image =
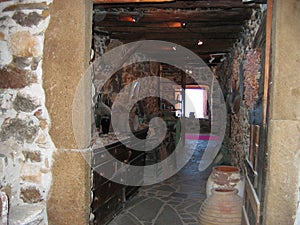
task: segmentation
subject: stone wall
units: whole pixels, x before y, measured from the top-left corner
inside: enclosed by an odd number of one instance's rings
[[[134,82],[139,79],[151,76],[159,76],[159,63],[150,61],[150,58],[139,52],[132,52],[124,46],[123,47],[121,42],[117,40],[111,39],[108,36],[94,35],[95,60],[94,63],[94,77],[93,81],[94,87],[94,94],[98,93],[102,93],[102,101],[114,110],[112,111],[121,115],[125,111],[130,111],[130,118],[137,114],[142,118],[146,118],[147,122],[154,116],[158,114],[158,98],[151,96],[158,96],[158,79],[154,78],[148,81],[141,83],[138,88],[138,96],[133,97],[132,94]],[[119,47],[120,51],[111,58],[106,55],[103,58],[99,57],[116,47]],[[146,97],[138,102],[137,97],[144,96]],[[117,104],[114,104],[116,99],[117,97]]]
[[[94,87],[94,94],[101,92],[103,101],[106,104],[111,107],[118,94],[121,100],[124,104],[124,106],[129,105],[130,101],[135,99],[128,99],[128,93],[132,92],[128,89],[137,79],[152,76],[160,76],[165,79],[161,82],[157,79],[152,79],[151,82],[145,83],[140,86],[140,96],[161,96],[161,99],[150,97],[140,101],[141,110],[138,110],[142,117],[145,116],[148,120],[155,115],[160,114],[159,101],[165,108],[169,108],[175,104],[175,88],[181,87],[182,80],[182,76],[185,76],[185,84],[193,84],[197,83],[188,74],[189,70],[183,71],[173,66],[163,63],[154,62],[155,60],[148,57],[138,52],[131,53],[120,41],[114,39],[110,39],[110,37],[96,32],[93,40],[95,52],[94,69],[94,77],[93,81]],[[107,57],[99,58],[104,54],[115,48],[115,47],[119,47],[118,51],[113,57]],[[170,85],[166,80],[173,81],[175,85]],[[119,64],[122,60],[126,61],[124,65]],[[172,99],[171,103],[162,99]],[[129,85],[126,90],[123,88]],[[115,70],[117,67],[117,71],[113,72],[110,72]],[[106,80],[109,75],[110,79]],[[138,106],[136,105],[133,110]]]
[[[42,69],[43,57],[44,35],[50,19],[49,12],[49,5],[52,1],[51,0],[43,1],[38,0],[22,1],[0,1],[0,105],[1,110],[0,119],[0,150],[0,188],[9,196],[9,202],[11,219],[11,224],[18,224],[22,219],[27,220],[21,216],[27,212],[25,211],[35,206],[44,204],[47,199],[52,179],[51,171],[52,161],[52,154],[55,149],[54,145],[49,134],[50,119],[45,104],[45,94],[42,85],[42,79],[43,73]],[[18,213],[14,214],[18,207],[26,206]]]
[[[265,8],[262,7],[253,11],[251,19],[245,24],[243,33],[239,39],[235,44],[231,52],[226,56],[227,58],[221,65],[213,70],[216,74],[223,92],[224,98],[226,99],[227,109],[227,126],[223,146],[228,149],[231,155],[231,163],[242,168],[243,168],[245,156],[248,154],[249,148],[250,128],[249,113],[258,99],[259,90],[259,85],[262,81],[260,75],[261,71],[260,50],[256,48],[255,43],[257,36],[256,36],[263,19]],[[251,80],[246,83],[247,79],[248,70],[255,70],[250,72],[256,73],[256,76],[251,76]]]

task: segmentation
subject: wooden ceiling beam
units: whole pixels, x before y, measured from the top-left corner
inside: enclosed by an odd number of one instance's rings
[[[128,3],[132,0],[125,0],[126,2],[118,0],[94,0],[94,18],[93,23],[94,35],[108,34],[111,39],[117,39],[125,44],[130,42],[144,40],[160,40],[174,43],[174,45],[162,45],[158,44],[151,47],[147,53],[149,57],[153,58],[157,57],[162,51],[166,51],[167,55],[181,62],[185,62],[190,63],[190,59],[186,56],[180,53],[180,46],[189,49],[201,58],[207,65],[216,65],[222,61],[224,54],[229,53],[242,32],[245,21],[251,18],[253,8],[259,7],[259,4],[243,4],[241,0],[177,0],[174,2],[163,2],[159,3],[135,1],[135,3]],[[203,41],[203,45],[197,45],[199,39]],[[195,64],[200,59],[195,58]],[[211,55],[213,55],[214,59],[212,62]],[[103,5],[98,3],[102,1]],[[115,4],[106,4],[109,2]]]
[[[211,44],[204,46],[202,46],[200,47],[195,44],[183,43],[177,42],[176,44],[191,50],[192,51],[198,54],[208,53],[213,54],[220,53],[229,52],[232,47],[232,45],[230,44],[221,44],[212,46]]]
[[[166,2],[172,2],[176,0],[93,0],[93,3],[96,4],[107,4],[124,3],[143,3],[148,2],[146,3],[153,2],[151,3]]]
[[[218,33],[218,32],[222,33],[226,32],[227,33],[234,32],[238,32],[238,33],[242,31],[242,27],[237,25],[222,26],[222,25],[218,26],[204,27],[195,28],[191,29],[179,28],[160,28],[140,27],[128,27],[120,26],[122,27],[117,26],[113,27],[99,27],[96,23],[94,26],[95,31],[99,31],[118,32],[126,32],[134,34],[135,33],[142,33],[140,34],[149,33]]]
[[[195,43],[184,42],[182,41],[177,41],[175,44],[175,41],[173,47],[177,46],[175,47],[181,46],[190,50],[197,54],[216,54],[229,52],[232,47],[232,43],[229,42],[225,43],[217,43],[211,42],[205,45],[199,46]],[[172,47],[168,46],[164,47],[165,46],[157,46],[157,48],[153,48],[145,50],[147,53],[152,54],[157,54],[161,51],[168,51],[171,53],[175,53],[179,51],[174,51]],[[123,41],[125,42],[120,41],[124,44],[131,43]],[[181,52],[177,53],[180,54],[180,53]]]
[[[125,7],[146,8],[164,8],[183,9],[204,8],[222,8],[226,9],[231,8],[256,8],[260,6],[256,4],[243,4],[242,1],[221,0],[209,1],[206,0],[202,1],[197,0],[191,1],[176,1],[171,3],[167,2],[161,3],[150,3],[128,4],[115,4],[111,5],[105,4],[99,4],[99,2],[95,2],[98,0],[94,0],[94,8],[104,9],[113,7],[118,8]]]
[[[229,43],[233,43],[238,38],[212,38],[204,39],[206,38],[201,38],[201,35],[195,35],[193,36],[189,35],[185,35],[179,34],[175,36],[161,35],[153,36],[155,35],[149,34],[144,35],[146,36],[132,35],[121,36],[117,35],[111,35],[110,38],[112,39],[116,39],[122,41],[126,43],[135,41],[150,40],[157,40],[170,42],[177,43],[190,43],[193,45],[197,45],[199,40],[203,42],[203,44],[197,47],[200,47],[207,44],[208,43],[218,44],[219,43],[225,44]]]
[[[200,22],[211,21],[209,22],[216,21],[238,21],[236,20],[242,21],[248,19],[252,12],[251,9],[236,9],[234,10],[155,10],[153,11],[149,10],[143,13],[141,11],[138,22],[147,22],[151,23],[156,22],[175,22],[173,21],[182,22],[192,22],[196,21]],[[95,12],[94,18],[98,16],[103,20],[113,20],[118,21],[122,17],[137,16],[137,11],[127,12],[120,12],[122,11],[117,12]]]
[[[159,28],[163,27],[164,28],[182,28],[182,23],[180,27],[172,27],[172,23],[181,23],[177,21],[167,22],[162,21],[160,22],[146,22],[148,23],[140,22],[136,23],[132,22],[128,22],[118,21],[114,19],[112,20],[107,19],[103,20],[103,19],[99,21],[94,20],[94,24],[97,26],[108,27],[114,27],[118,26],[122,27],[126,26],[133,27],[150,27],[155,28],[155,27]],[[225,20],[221,21],[215,21],[209,22],[211,21],[201,22],[202,21],[185,22],[185,25],[184,25],[187,30],[193,28],[205,27],[218,26],[238,25],[242,25],[245,23],[242,21],[228,21]]]
[[[136,33],[132,33],[116,32],[118,33],[113,32],[109,34],[109,37],[113,39],[128,40],[140,40],[144,39],[149,40],[170,40],[170,41],[178,39],[199,39],[204,42],[213,39],[223,39],[228,40],[226,39],[233,40],[231,41],[235,40],[240,36],[238,35],[240,34],[231,32],[231,33],[227,32],[221,33],[190,33],[186,32],[186,33],[181,32],[176,35],[171,35],[168,33],[158,34],[160,33],[148,33],[142,34]]]

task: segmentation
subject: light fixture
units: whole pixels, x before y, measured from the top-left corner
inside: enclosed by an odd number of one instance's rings
[[[222,58],[221,57],[220,62],[223,62],[226,58],[225,53]]]
[[[254,3],[254,0],[242,0],[242,3]]]
[[[139,12],[132,14],[125,13],[118,16],[118,20],[124,22],[128,22],[135,23],[139,22],[140,19],[144,16],[143,12],[140,12],[139,10]]]
[[[182,28],[186,28],[187,24],[186,22],[182,22],[181,25]]]
[[[172,28],[181,28],[182,26],[183,25],[179,22],[167,22],[167,27]]]
[[[136,19],[132,16],[119,16],[118,20],[124,22],[132,22],[132,23],[136,22]]]
[[[203,41],[199,40],[198,41],[197,45],[199,46],[203,45]]]
[[[187,68],[186,70],[185,68],[185,73],[188,74],[192,74],[194,72],[192,70]]]
[[[210,58],[209,63],[212,63],[214,61],[215,57],[214,58],[212,54],[210,54]]]
[[[135,23],[139,22],[139,21],[144,15],[141,13],[134,15],[131,17],[133,18]]]

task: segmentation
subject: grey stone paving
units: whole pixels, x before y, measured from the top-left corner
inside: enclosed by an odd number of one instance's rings
[[[161,213],[160,213],[158,217],[155,221],[154,224],[159,225],[164,225],[168,224],[177,225],[183,225],[183,224],[179,216],[178,215],[177,211],[173,209],[173,208],[168,205],[166,205],[163,209]]]
[[[202,203],[206,197],[205,187],[207,179],[211,171],[211,167],[203,172],[198,172],[198,165],[206,145],[206,141],[189,141],[190,147],[198,149],[194,153],[191,159],[184,168],[179,171],[176,175],[158,184],[146,186],[140,188],[138,194],[128,201],[125,208],[107,225],[197,225],[198,212]]]
[[[138,218],[140,220],[138,221],[149,222],[153,222],[153,218],[155,218],[158,214],[164,203],[160,200],[155,198],[149,198],[145,200],[144,200],[139,203],[138,203],[130,209],[128,211]]]

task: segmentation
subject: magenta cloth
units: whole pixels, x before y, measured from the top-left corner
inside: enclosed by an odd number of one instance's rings
[[[215,135],[211,135],[207,134],[208,135],[202,134],[197,134],[187,133],[186,135],[185,133],[185,138],[191,140],[220,140],[220,137]]]

